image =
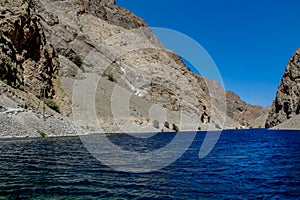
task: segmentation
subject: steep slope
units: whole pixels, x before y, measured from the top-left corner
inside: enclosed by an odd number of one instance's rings
[[[56,96],[68,97],[69,101],[60,102],[63,114],[73,116],[71,101],[74,89],[74,83],[81,85],[96,73],[102,79],[96,91],[96,107],[97,117],[105,131],[114,132],[123,131],[114,126],[116,124],[120,125],[125,124],[133,127],[134,131],[138,130],[134,125],[150,127],[155,120],[159,121],[160,126],[159,130],[163,127],[164,121],[179,124],[182,110],[195,120],[193,128],[187,127],[186,129],[206,128],[212,122],[222,124],[222,116],[212,121],[211,102],[209,91],[204,80],[187,69],[180,57],[166,49],[160,44],[143,21],[126,10],[114,5],[112,1],[105,2],[95,5],[85,1],[53,1],[42,0],[34,2],[42,17],[47,37],[58,53],[62,68],[60,72],[61,78],[61,87],[64,94],[56,93]],[[112,100],[119,101],[114,99],[114,90],[117,86],[131,94],[128,111],[115,115],[111,106]],[[150,116],[149,112],[154,104],[165,110],[166,117]],[[84,120],[89,118],[88,113],[84,116],[86,109],[80,102],[76,108]],[[97,131],[96,120],[88,129]],[[81,61],[75,67],[73,60]],[[87,94],[81,98],[89,98]],[[123,105],[121,100],[117,105]],[[61,98],[56,98],[58,102]],[[179,129],[184,130],[183,126]]]
[[[58,58],[55,53],[53,47],[47,42],[41,25],[39,22],[40,18],[36,14],[28,2],[17,0],[19,1],[1,1],[0,4],[0,64],[0,137],[31,137],[73,135],[77,134],[79,130],[75,128],[75,124],[69,120],[61,117],[45,105],[40,99],[49,98],[48,101],[52,101],[51,99],[55,94],[54,85],[56,73],[59,69]]]
[[[300,111],[300,48],[294,54],[289,61],[283,76],[277,92],[276,97],[272,105],[272,107],[268,115],[268,118],[265,125],[267,129],[278,125],[290,119],[299,115]],[[292,123],[290,128],[294,128],[293,127]]]

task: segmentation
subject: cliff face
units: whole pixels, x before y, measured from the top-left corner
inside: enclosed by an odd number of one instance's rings
[[[1,12],[0,29],[0,58],[1,56],[0,65],[0,79],[13,87],[28,91],[37,96],[41,96],[41,89],[45,87],[45,96],[50,97],[54,95],[52,80],[58,70],[58,66],[57,58],[51,45],[47,42],[39,22],[40,18],[34,13],[34,11],[27,2],[21,1],[1,1],[0,14]]]
[[[55,53],[54,49],[46,39],[44,34],[43,27],[40,23],[41,17],[35,13],[34,7],[26,1],[20,0],[14,0],[12,1],[1,1],[0,4],[0,137],[31,137],[75,135],[79,132],[75,130],[75,125],[69,120],[60,116],[45,105],[44,109],[41,99],[54,97],[55,93],[54,84],[55,77],[59,69],[58,57]]]
[[[298,49],[289,61],[283,76],[277,92],[276,97],[272,105],[272,107],[268,115],[268,118],[266,122],[266,128],[270,128],[278,125],[290,119],[299,115],[300,111],[300,49]]]

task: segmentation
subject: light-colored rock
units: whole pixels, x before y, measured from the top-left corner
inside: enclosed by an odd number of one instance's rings
[[[277,129],[282,130],[300,130],[300,115],[298,115],[294,117],[270,129],[279,130]]]

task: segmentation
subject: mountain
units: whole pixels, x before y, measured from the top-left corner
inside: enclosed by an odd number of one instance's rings
[[[238,96],[221,88],[218,83],[195,74],[186,67],[181,57],[166,48],[158,41],[144,21],[125,9],[117,6],[113,0],[99,0],[95,1],[81,0],[62,0],[58,1],[48,0],[23,0],[1,2],[0,35],[1,72],[0,119],[0,128],[3,136],[18,136],[71,135],[79,132],[154,132],[178,130],[213,130],[225,128],[238,128],[242,126],[252,126],[251,122],[265,112],[260,106],[252,106],[240,100]]]
[[[240,99],[240,97],[234,93],[230,91],[226,91],[227,112],[228,116],[229,116],[235,120],[241,125],[247,127],[255,128],[259,128],[264,127],[264,123],[266,119],[268,111],[269,108],[263,108],[262,106],[256,105],[251,105],[247,103]]]
[[[264,126],[269,108],[270,107],[264,108],[263,107],[256,105],[251,105],[245,102],[236,94],[230,91],[226,90],[226,91],[221,87],[219,83],[213,80],[206,78],[204,78],[209,87],[214,89],[213,93],[220,97],[221,96],[225,94],[226,95],[224,99],[220,99],[222,100],[226,99],[226,108],[227,118],[230,119],[235,122],[235,126],[231,126],[231,128],[240,127],[259,128]],[[217,107],[221,104],[219,103],[217,99],[214,103]]]
[[[293,123],[294,121],[297,122],[299,118],[300,108],[300,49],[298,49],[290,59],[287,66],[283,76],[277,92],[276,97],[273,103],[267,119],[266,124],[265,123],[266,128],[271,128],[280,125],[281,128],[292,129],[298,127],[299,129],[299,123]],[[280,124],[285,123],[285,126]]]

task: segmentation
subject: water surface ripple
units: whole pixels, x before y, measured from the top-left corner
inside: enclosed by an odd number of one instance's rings
[[[198,154],[204,138],[205,133],[199,131],[194,142],[181,158],[169,166],[156,172],[141,174],[124,173],[115,171],[108,167],[103,165],[89,154],[78,137],[62,138],[18,139],[0,139],[0,198],[8,199],[97,199],[101,198],[110,199],[236,199],[300,199],[300,131],[271,131],[254,129],[241,131],[224,131],[221,136],[216,146],[208,156],[200,160]],[[121,136],[117,134],[109,136],[112,141],[128,150],[147,151],[162,147],[168,141],[174,137],[174,133],[165,133],[148,140],[137,141],[129,137]]]

